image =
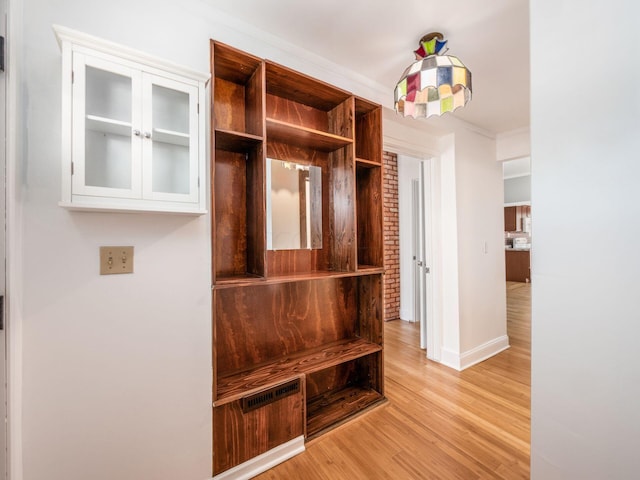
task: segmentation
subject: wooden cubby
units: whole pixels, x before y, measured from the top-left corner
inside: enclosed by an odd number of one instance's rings
[[[264,277],[265,224],[263,199],[264,169],[264,65],[260,59],[219,43],[213,43],[211,50],[211,62],[213,75],[212,108],[211,107],[213,129],[212,142],[215,161],[212,165],[213,193],[213,205],[214,219],[212,231],[214,266],[213,278],[216,283]]]
[[[311,438],[384,400],[383,353],[383,326],[382,139],[380,106],[288,68],[211,41],[211,62],[214,85],[212,99],[212,205],[214,224],[212,228],[213,262],[213,338],[214,474],[219,474],[301,434]],[[322,168],[322,247],[314,249],[266,250],[266,163],[269,158]],[[266,398],[275,387],[299,379],[302,387],[295,394],[246,413],[240,408],[251,398]]]

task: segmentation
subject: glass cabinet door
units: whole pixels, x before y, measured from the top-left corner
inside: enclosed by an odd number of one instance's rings
[[[141,73],[122,65],[82,54],[75,54],[74,59],[74,69],[73,92],[74,99],[73,116],[73,166],[72,193],[82,195],[136,198],[140,196],[141,190],[139,156],[141,138],[140,131],[141,121],[139,109],[132,108],[138,100]]]
[[[174,80],[150,74],[143,73],[143,109],[144,113],[143,144],[143,197],[158,200],[193,202],[197,201],[198,187],[198,114],[197,110],[198,92],[196,87]]]

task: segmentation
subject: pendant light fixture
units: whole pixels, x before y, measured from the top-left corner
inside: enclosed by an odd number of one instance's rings
[[[441,33],[434,32],[426,35],[421,39],[419,48],[415,51],[416,61],[405,70],[395,89],[395,110],[404,116],[421,117],[439,116],[447,112],[452,112],[458,108],[464,106],[472,97],[471,73],[457,57],[443,54],[447,42]]]

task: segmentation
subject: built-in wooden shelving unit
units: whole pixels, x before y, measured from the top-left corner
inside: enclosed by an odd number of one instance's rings
[[[212,161],[213,341],[214,475],[219,474],[297,436],[313,437],[384,399],[383,370],[383,306],[382,159],[381,106],[278,64],[261,59],[221,43],[211,41],[212,95]],[[313,249],[267,250],[267,157],[322,168],[322,247]],[[246,406],[273,396],[273,400],[247,411]]]

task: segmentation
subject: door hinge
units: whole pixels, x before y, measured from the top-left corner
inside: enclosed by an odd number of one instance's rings
[[[75,163],[71,162],[71,175],[74,175],[74,164]]]
[[[197,105],[197,114],[199,114],[200,113],[199,108],[200,104],[199,106],[199,102]]]
[[[72,84],[74,83],[75,77],[73,69],[71,73],[72,80]]]
[[[4,72],[5,70],[5,38],[4,36],[0,36],[0,71]]]

